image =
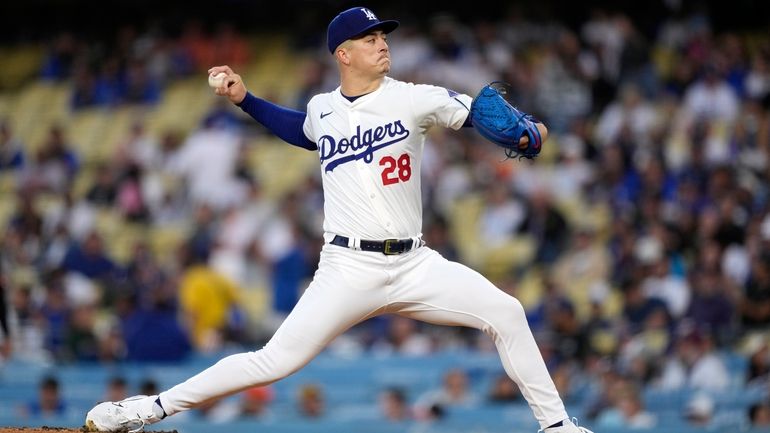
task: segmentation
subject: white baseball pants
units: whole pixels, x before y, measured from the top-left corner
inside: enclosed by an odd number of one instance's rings
[[[538,421],[543,428],[568,418],[567,414],[528,325],[523,308],[519,301],[499,289],[479,273],[461,264],[449,261],[428,247],[422,247],[405,254],[389,256],[326,244],[322,249],[319,266],[311,283],[293,310],[268,343],[260,350],[228,356],[206,370],[160,394],[160,402],[168,415],[193,408],[205,402],[233,394],[254,386],[262,386],[279,380],[299,370],[316,356],[328,343],[355,324],[384,313],[393,313],[434,324],[467,326],[482,330],[493,338],[506,372],[518,385]]]

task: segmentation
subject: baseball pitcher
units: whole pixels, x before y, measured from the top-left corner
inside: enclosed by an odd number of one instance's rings
[[[341,85],[333,91],[312,97],[304,113],[275,105],[249,93],[240,76],[228,66],[214,66],[208,73],[217,76],[215,94],[224,96],[289,144],[318,152],[324,188],[324,244],[316,274],[298,303],[268,343],[261,350],[229,356],[191,378],[156,396],[135,396],[119,402],[102,402],[86,414],[86,427],[93,431],[137,431],[166,417],[252,387],[270,384],[294,373],[314,358],[329,342],[355,324],[381,314],[392,313],[435,324],[474,327],[493,337],[506,373],[518,384],[542,430],[548,433],[591,433],[571,422],[530,330],[521,303],[469,267],[445,259],[421,240],[422,215],[420,169],[426,132],[434,126],[456,129],[473,125],[488,139],[506,148],[508,156],[535,157],[548,133],[543,123],[516,109],[501,97],[502,90],[494,85],[486,86],[475,99],[441,87],[404,82],[388,77],[391,65],[387,34],[399,27],[397,21],[379,19],[369,8],[357,7],[340,12],[328,25],[328,48],[338,64]]]

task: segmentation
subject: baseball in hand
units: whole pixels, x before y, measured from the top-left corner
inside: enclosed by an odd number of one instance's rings
[[[223,72],[220,72],[216,74],[210,74],[208,77],[208,83],[210,87],[215,88],[222,87],[224,83],[227,76],[227,74]]]

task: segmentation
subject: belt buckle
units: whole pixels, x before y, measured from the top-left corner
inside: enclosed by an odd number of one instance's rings
[[[398,242],[398,239],[385,239],[384,241],[384,245],[383,254],[388,255],[396,255],[401,254],[401,251],[394,251],[391,249],[393,244]]]

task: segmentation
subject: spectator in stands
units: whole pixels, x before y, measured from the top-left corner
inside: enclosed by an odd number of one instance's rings
[[[629,334],[635,334],[641,331],[646,321],[658,310],[665,311],[665,316],[669,315],[666,305],[663,301],[657,298],[645,296],[639,280],[630,276],[627,280],[622,282],[621,289],[623,296],[623,307],[622,316],[624,326]]]
[[[408,403],[404,389],[397,387],[390,387],[382,391],[378,399],[378,403],[382,417],[389,422],[403,422],[413,420],[413,415],[411,412],[411,408]]]
[[[219,350],[228,338],[230,334],[239,330],[232,328],[233,324],[230,320],[235,312],[241,309],[241,299],[240,288],[229,279],[212,269],[208,262],[210,254],[205,250],[194,251],[187,245],[182,247],[181,251],[183,270],[180,277],[179,290],[179,301],[194,347],[201,351]]]
[[[645,429],[653,429],[657,424],[657,419],[654,414],[645,410],[642,399],[637,388],[631,382],[623,381],[616,384],[620,387],[615,392],[611,407],[603,411],[597,418],[596,426],[607,429],[616,428]]]
[[[750,423],[751,427],[756,427],[761,428],[770,427],[770,401],[765,400],[761,402],[753,404],[749,407],[748,412],[748,416]]]
[[[555,355],[559,364],[574,361],[580,363],[584,362],[588,352],[589,337],[586,333],[582,324],[578,319],[574,306],[570,303],[563,303],[554,309],[553,314],[549,316],[549,327],[553,333],[553,342],[555,350]]]
[[[730,124],[735,121],[738,113],[739,103],[735,90],[727,83],[724,77],[724,72],[716,62],[706,62],[700,72],[700,77],[688,87],[684,96],[683,107],[691,122],[708,121],[721,121]]]
[[[395,315],[388,316],[386,335],[374,343],[372,349],[372,353],[383,354],[398,354],[408,356],[419,356],[428,354],[433,351],[433,344],[430,338],[420,331],[418,322],[412,319]]]
[[[543,185],[534,186],[531,196],[542,190],[550,195],[550,200],[559,203],[571,203],[575,204],[582,200],[586,193],[590,190],[590,186],[594,183],[597,171],[596,167],[587,158],[594,149],[587,121],[580,120],[572,123],[568,131],[561,135],[558,155],[553,167],[537,170],[549,178],[547,187]],[[592,202],[589,206],[599,209]]]
[[[125,71],[123,67],[123,63],[124,59],[117,54],[111,55],[104,59],[100,65],[92,85],[93,101],[83,100],[73,108],[80,108],[86,105],[94,104],[106,107],[116,107],[125,102],[126,94],[126,90]],[[86,73],[90,74],[90,70]]]
[[[171,153],[164,169],[168,175],[174,176],[183,182],[183,186],[187,188],[187,199],[196,206],[207,205],[217,210],[221,210],[238,203],[242,191],[239,183],[235,176],[237,159],[240,155],[243,137],[230,128],[223,128],[217,123],[216,118],[211,118],[198,129],[188,134],[180,147]]]
[[[36,399],[30,402],[22,408],[22,414],[25,418],[37,420],[52,418],[63,417],[67,412],[68,408],[60,393],[60,384],[58,379],[53,376],[46,376],[41,379],[38,388],[38,394]]]
[[[561,308],[575,308],[571,300],[565,295],[564,288],[554,279],[547,276],[543,282],[542,294],[540,299],[532,306],[527,311],[527,318],[530,325],[534,332],[549,331],[548,325],[551,321],[551,317]]]
[[[293,108],[300,110],[304,109],[309,101],[314,95],[327,91],[324,79],[329,70],[328,65],[319,59],[311,58],[306,60],[302,70],[301,81],[294,97]]]
[[[658,364],[667,357],[670,352],[673,343],[671,335],[675,330],[673,322],[665,309],[659,308],[652,311],[646,318],[640,331],[634,335],[625,336],[619,350],[617,364],[627,376],[640,384],[648,385],[658,372]]]
[[[585,363],[569,362],[562,362],[553,372],[554,383],[559,393],[566,405],[579,404],[583,403],[578,392],[578,384],[581,382],[583,373],[582,373]]]
[[[243,119],[233,110],[233,106],[225,100],[217,99],[202,117],[201,124],[220,129],[232,131],[239,134],[243,128]],[[244,160],[239,158],[238,163],[249,163],[248,159]]]
[[[46,350],[55,358],[59,358],[64,357],[64,346],[67,332],[68,332],[67,324],[71,313],[71,308],[67,300],[64,285],[64,272],[60,269],[56,269],[43,275],[43,283],[45,287],[45,297],[40,307],[40,314],[43,321],[45,330],[44,343]]]
[[[42,63],[40,75],[42,79],[47,80],[57,81],[66,79],[70,77],[72,66],[75,61],[82,53],[82,44],[72,31],[67,30],[54,35],[50,41],[48,41],[48,46]]]
[[[700,328],[707,330],[715,335],[718,343],[730,342],[735,335],[735,317],[732,299],[728,296],[727,281],[717,267],[713,269],[696,269],[692,276],[693,297],[685,316],[690,319]]]
[[[299,298],[311,271],[311,267],[306,257],[305,246],[301,228],[301,209],[300,204],[301,196],[295,192],[290,192],[279,200],[277,212],[271,215],[260,232],[260,240],[256,245],[257,255],[268,264],[272,298],[270,326],[276,328],[292,310]]]
[[[161,83],[154,79],[150,76],[145,63],[143,59],[128,59],[128,63],[125,72],[125,85],[122,102],[129,104],[141,104],[152,105],[158,103],[160,100],[162,92]]]
[[[500,247],[513,240],[524,220],[526,209],[522,200],[511,193],[504,182],[496,182],[489,186],[479,223],[479,231],[480,241],[490,248]]]
[[[39,254],[44,233],[44,229],[43,218],[35,203],[35,195],[20,193],[18,197],[17,208],[15,212],[11,214],[8,223],[8,236],[6,242],[13,240],[17,245],[8,245],[5,247],[16,247],[16,249],[11,251],[19,265],[23,266],[31,263],[35,261],[35,256]]]
[[[117,180],[114,167],[105,164],[101,164],[95,168],[95,179],[93,184],[88,190],[85,197],[88,202],[97,206],[110,207],[114,205],[117,192]]]
[[[156,287],[149,295],[149,305],[136,305],[136,298],[132,296],[124,300],[128,303],[128,313],[121,323],[121,330],[126,346],[126,359],[131,361],[150,362],[169,362],[180,361],[190,354],[193,347],[189,334],[179,322],[178,311],[173,298],[173,292],[166,287]],[[152,333],[153,339],[146,338],[147,333]]]
[[[642,263],[644,276],[641,285],[646,298],[657,298],[664,302],[667,310],[675,319],[679,319],[686,313],[691,301],[692,293],[688,283],[684,276],[676,274],[672,269],[671,260],[666,254],[662,240],[655,235],[649,235],[640,238],[637,242],[637,259]]]
[[[492,384],[487,395],[487,402],[499,404],[500,403],[507,403],[515,401],[521,401],[523,398],[519,389],[515,382],[514,383],[506,373],[500,373],[495,376],[492,382]]]
[[[653,104],[646,100],[636,85],[629,83],[622,86],[619,92],[619,97],[604,109],[598,118],[596,127],[594,131],[597,142],[602,145],[616,144],[629,139],[639,146],[646,147],[651,145],[650,141],[656,128],[660,127],[661,122]],[[629,138],[624,138],[620,135],[625,135]]]
[[[154,395],[158,393],[158,387],[157,383],[154,379],[150,378],[146,378],[141,381],[137,394],[146,395]]]
[[[160,263],[161,258],[156,255],[149,244],[140,239],[133,245],[133,249],[125,267],[127,280],[127,291],[126,295],[136,295],[139,307],[152,307],[157,299],[162,298],[171,299],[177,290],[169,290],[169,280],[170,276],[173,272]],[[159,290],[167,290],[173,293],[168,293],[158,294]]]
[[[142,183],[142,179],[143,171],[139,165],[132,163],[126,167],[121,179],[117,182],[116,191],[115,204],[125,219],[132,222],[144,222],[149,219],[149,209],[146,201]]]
[[[450,231],[449,222],[445,217],[437,214],[427,222],[423,238],[428,245],[433,249],[449,260],[458,260],[460,252],[452,238]]]
[[[752,258],[750,271],[748,280],[745,286],[745,290],[744,295],[741,299],[741,322],[744,327],[750,329],[762,329],[770,325],[770,254],[763,253]]]
[[[71,82],[71,92],[69,102],[70,108],[74,111],[94,106],[99,103],[97,92],[97,78],[91,69],[89,65],[82,62],[80,62],[73,67]]]
[[[253,420],[259,420],[264,421],[272,416],[269,405],[274,400],[274,394],[273,389],[269,386],[250,388],[240,393],[237,399],[223,399],[214,403],[210,407],[205,407],[203,412],[207,421],[218,423],[222,423]]]
[[[603,413],[611,407],[615,399],[615,395],[623,386],[627,381],[614,366],[607,362],[598,361],[590,373],[590,377],[594,379],[588,383],[592,386],[588,392],[585,412],[587,417],[592,420],[596,420],[599,415]]]
[[[701,331],[696,328],[687,329],[688,325],[683,325],[684,331],[675,344],[675,356],[667,359],[656,385],[663,389],[675,389],[685,387],[707,391],[718,391],[725,390],[730,384],[729,374],[723,360],[717,354],[714,347],[714,340],[711,334]]]
[[[750,336],[746,345],[745,353],[748,357],[748,367],[746,373],[746,385],[758,384],[769,383],[770,377],[770,346],[766,337],[761,333]]]
[[[253,418],[264,419],[270,416],[269,403],[273,402],[274,396],[273,389],[269,386],[251,388],[243,392],[239,409],[239,418],[245,418],[249,419]]]
[[[431,16],[428,25],[430,50],[427,54],[429,61],[424,63],[423,67],[416,70],[418,82],[431,81],[448,88],[454,89],[459,92],[465,92],[470,94],[472,89],[477,89],[492,80],[495,75],[490,66],[482,62],[480,56],[473,49],[472,35],[467,25],[451,12],[440,12]]]
[[[125,399],[128,395],[127,380],[122,376],[114,376],[108,381],[104,399],[106,401],[119,401]]]
[[[570,235],[565,217],[555,204],[552,195],[544,188],[533,191],[528,200],[524,220],[518,232],[531,236],[536,243],[535,262],[541,264],[549,265],[555,262],[564,250]]]
[[[203,204],[195,207],[194,209],[192,225],[192,232],[187,240],[186,250],[182,250],[183,254],[189,254],[195,256],[204,257],[208,258],[216,244],[216,235],[219,224],[216,211],[209,205]]]
[[[94,305],[83,304],[73,306],[67,326],[66,351],[68,359],[81,362],[93,362],[99,360],[100,352],[100,343],[95,333],[96,319],[96,309]]]
[[[13,170],[18,171],[23,168],[25,163],[24,144],[19,137],[15,135],[9,119],[4,118],[0,120],[0,172],[7,170]]]
[[[301,386],[297,395],[297,408],[301,417],[306,419],[313,420],[325,417],[326,413],[326,402],[323,390],[318,386],[314,384],[305,384]]]
[[[138,118],[133,121],[126,136],[121,138],[118,144],[114,157],[114,161],[119,167],[123,167],[135,164],[143,169],[148,170],[155,169],[160,166],[162,159],[160,144],[153,134],[148,131],[146,122],[142,119]]]
[[[214,247],[211,258],[212,266],[244,287],[252,287],[266,285],[264,281],[269,273],[269,268],[263,257],[253,257],[257,251],[257,242],[276,210],[276,203],[265,196],[262,185],[256,180],[244,182],[248,198],[243,204],[231,207],[224,211],[220,218],[215,234]],[[289,298],[293,297],[292,293],[287,293]],[[300,278],[299,274],[294,278]]]
[[[536,112],[541,112],[549,126],[549,130],[556,132],[565,132],[575,120],[588,115],[592,109],[591,77],[592,71],[586,68],[587,64],[580,61],[581,57],[581,47],[575,35],[571,30],[563,29],[558,36],[558,41],[552,44],[550,49],[544,52],[543,60],[538,63],[535,86],[536,94]],[[564,100],[570,100],[569,104],[564,104]]]
[[[118,266],[110,256],[104,245],[102,236],[97,231],[91,231],[82,241],[71,246],[67,252],[62,263],[63,269],[69,272],[75,272],[93,280],[105,280],[115,276],[119,270]]]
[[[65,131],[61,125],[55,124],[49,128],[47,137],[39,149],[34,159],[25,172],[25,185],[31,187],[33,191],[40,190],[45,192],[62,193],[70,189],[80,166],[80,162],[77,155],[72,146],[65,138]]]
[[[582,291],[586,293],[590,286],[600,281],[608,281],[611,265],[611,259],[607,250],[600,242],[598,228],[594,222],[588,221],[582,221],[577,224],[568,247],[553,264],[553,277],[558,285],[572,292]]]
[[[415,410],[419,412],[419,418],[425,418],[429,413],[432,407],[437,406],[442,408],[461,407],[474,407],[481,403],[481,397],[471,388],[467,372],[458,368],[453,368],[446,372],[443,377],[443,382],[441,387],[428,391],[422,394],[415,403]]]

